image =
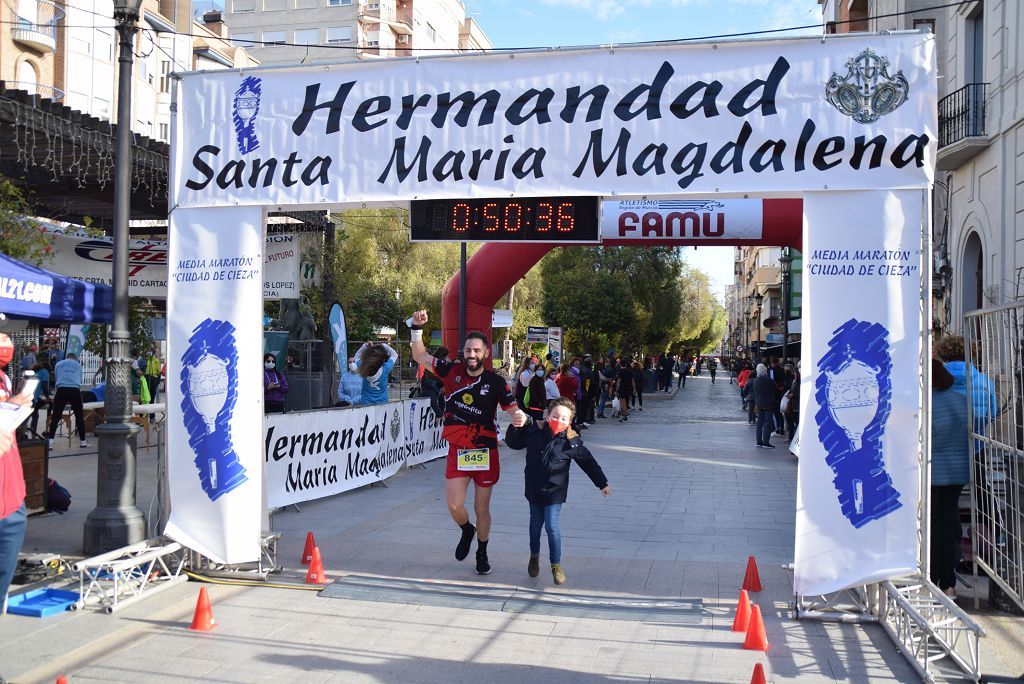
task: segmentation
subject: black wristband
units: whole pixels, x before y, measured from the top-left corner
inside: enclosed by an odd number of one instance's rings
[[[414,324],[410,326],[410,330],[422,330],[424,326]]]

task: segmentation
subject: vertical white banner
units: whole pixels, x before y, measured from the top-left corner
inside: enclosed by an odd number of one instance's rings
[[[167,369],[168,475],[172,510],[165,534],[221,564],[257,561],[260,547],[263,397],[262,384],[262,316],[263,218],[261,208],[250,208],[176,209],[170,216],[168,264],[168,347]]]
[[[815,596],[918,571],[918,506],[920,497],[921,347],[920,300],[922,208],[922,190],[857,192],[811,192],[804,194],[804,309],[801,364],[800,451],[797,503],[794,591],[800,595]]]

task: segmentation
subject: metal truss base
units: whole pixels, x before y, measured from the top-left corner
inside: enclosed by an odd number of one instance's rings
[[[141,542],[77,562],[71,568],[79,574],[79,590],[80,598],[73,607],[77,610],[93,605],[111,614],[125,607],[173,586],[185,582],[188,578],[181,573],[184,563],[184,553],[179,543],[165,543],[155,539]]]
[[[853,623],[878,623],[925,682],[948,681],[981,681],[980,640],[986,632],[936,586],[919,577],[908,577],[850,589],[814,598],[797,595],[791,606],[794,618]]]
[[[216,577],[230,579],[241,579],[266,581],[271,574],[280,572],[282,568],[277,561],[278,555],[277,546],[281,533],[264,532],[261,536],[260,545],[260,558],[256,562],[230,565],[217,563],[195,551],[189,550],[187,562],[189,569],[194,573],[208,577]]]

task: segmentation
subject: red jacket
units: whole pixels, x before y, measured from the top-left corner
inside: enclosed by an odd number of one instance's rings
[[[750,369],[745,369],[739,372],[738,379],[738,384],[740,388],[743,388],[747,382],[751,373]]]
[[[24,500],[26,491],[20,456],[16,442],[7,452],[0,456],[0,519],[5,518],[20,508]],[[0,401],[6,401],[11,393],[11,386],[8,377],[0,370]]]
[[[567,372],[558,374],[555,379],[556,386],[558,387],[561,397],[569,398],[575,401],[579,384],[578,380],[571,373]]]

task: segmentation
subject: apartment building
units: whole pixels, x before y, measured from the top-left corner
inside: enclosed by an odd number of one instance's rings
[[[468,16],[462,0],[226,0],[225,15],[237,44],[245,46],[263,65],[333,62],[370,58],[438,54],[486,49],[493,47],[483,30]]]
[[[781,344],[783,311],[781,272],[779,259],[782,255],[782,247],[736,247],[734,253],[734,265],[735,279],[734,284],[735,312],[734,329],[742,331],[740,335],[743,340],[740,344],[747,349],[756,349],[759,340],[762,348]]]
[[[0,76],[9,86],[60,102],[69,108],[100,119],[112,120],[116,114],[117,70],[117,40],[113,17],[113,0],[77,0],[72,4],[56,4],[47,0],[18,0],[15,9],[5,1],[3,7],[7,23],[0,34]],[[249,67],[258,64],[244,49],[231,43],[219,13],[213,12],[198,21],[194,20],[189,2],[170,0],[144,0],[135,40],[132,103],[134,133],[157,140],[170,141],[171,73],[179,71]]]
[[[64,8],[49,0],[9,0],[0,5],[0,78],[11,88],[25,91],[31,94],[50,99],[60,95],[53,87],[57,48],[58,28],[64,21]]]

